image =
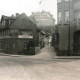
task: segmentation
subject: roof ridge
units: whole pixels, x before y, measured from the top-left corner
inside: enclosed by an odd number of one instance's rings
[[[34,27],[31,25],[35,25],[34,24],[30,19],[25,13],[23,13],[19,15],[16,19],[9,27],[9,28],[14,29],[32,29]]]

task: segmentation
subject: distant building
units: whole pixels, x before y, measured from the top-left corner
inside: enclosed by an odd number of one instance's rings
[[[54,16],[49,13],[51,12],[42,11],[40,12],[32,12],[31,16],[30,17],[30,18],[33,22],[34,23],[37,25],[38,30],[44,31],[46,33],[44,39],[45,46],[46,45],[51,45],[51,41],[50,43],[51,40],[52,42],[51,37],[54,32],[55,24],[55,19],[52,17]]]
[[[58,55],[80,55],[80,0],[58,0],[57,4],[58,10],[57,14],[58,12],[58,26],[57,24],[58,30],[59,40],[58,44],[59,42],[58,51]]]
[[[38,29],[46,31],[52,34],[54,31],[55,24],[55,20],[51,14],[49,13],[51,12],[42,11],[40,12],[32,12],[31,16],[30,17],[31,20],[37,25]]]
[[[1,19],[0,28],[0,50],[2,50],[4,52],[14,54],[22,54],[29,55],[33,54],[31,55],[35,54],[35,49],[38,45],[38,40],[37,36],[38,38],[37,31],[37,27],[29,18],[25,13],[19,14],[17,12],[16,16],[13,16],[13,15],[9,17],[7,16],[2,15]]]

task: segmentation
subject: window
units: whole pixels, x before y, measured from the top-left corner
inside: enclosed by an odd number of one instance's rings
[[[5,33],[3,30],[3,35],[4,37]]]
[[[1,35],[2,37],[2,32],[0,33]]]
[[[1,32],[2,37],[3,36],[3,32]]]
[[[78,12],[79,16],[79,22],[80,20],[80,12]]]
[[[18,34],[18,30],[10,30],[10,34],[13,35],[17,35]]]
[[[6,50],[7,49],[9,48],[9,44],[7,42],[5,45]]]
[[[27,35],[27,31],[23,30],[22,33],[22,35]]]
[[[74,14],[74,21],[78,21],[77,20],[78,13],[76,11]]]
[[[65,2],[69,1],[70,0],[65,0]]]
[[[22,35],[22,31],[20,30],[18,30],[18,35]]]
[[[2,26],[5,26],[5,21],[6,20],[2,21]]]
[[[65,11],[65,23],[69,23],[69,11]]]
[[[15,48],[16,44],[14,42],[13,44],[13,48]]]
[[[9,26],[11,22],[9,19]]]
[[[61,12],[59,12],[58,15],[58,22],[60,25],[61,21]]]
[[[62,0],[58,0],[58,3],[62,2],[60,1]]]
[[[27,44],[29,43],[25,42],[24,43],[24,48],[26,51],[27,48]]]
[[[74,10],[80,10],[80,0],[78,1],[76,1],[74,5]]]
[[[5,31],[4,35],[6,36],[7,35],[7,31]]]
[[[9,48],[9,44],[7,44],[7,48]]]
[[[62,5],[61,4],[57,4],[59,5],[56,7],[58,7],[58,11],[62,9]]]
[[[10,30],[7,30],[7,34],[9,35],[10,34]]]

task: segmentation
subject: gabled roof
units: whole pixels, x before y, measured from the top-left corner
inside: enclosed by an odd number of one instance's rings
[[[10,17],[3,15],[2,15],[1,19],[4,18],[4,19],[8,19]]]
[[[23,13],[17,17],[15,21],[11,24],[12,25],[8,27],[11,29],[25,29],[32,30],[34,26],[35,28],[36,26],[35,25],[29,18],[25,13]]]
[[[47,36],[51,36],[51,33],[48,32],[44,30],[41,30],[40,33]]]
[[[11,17],[3,15],[2,14],[1,21],[4,19],[16,19],[16,17],[14,16],[9,16]]]

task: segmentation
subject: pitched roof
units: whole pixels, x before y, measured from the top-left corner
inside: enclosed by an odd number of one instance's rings
[[[29,18],[25,13],[23,13],[17,17],[15,21],[11,24],[12,25],[8,27],[11,29],[25,29],[32,30],[34,26],[35,28],[36,26],[35,25]]]
[[[2,15],[1,20],[2,21],[4,19],[16,19],[16,17],[12,15],[13,16],[8,16]]]

